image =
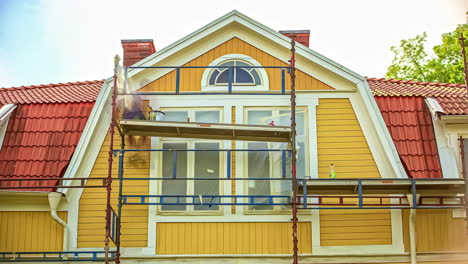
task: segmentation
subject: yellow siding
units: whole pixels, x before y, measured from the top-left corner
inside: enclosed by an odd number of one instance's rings
[[[0,212],[0,251],[8,252],[29,251],[63,251],[63,227],[59,224],[51,217],[50,212],[44,211],[46,212]],[[58,212],[58,216],[65,221],[67,220],[67,212]]]
[[[330,164],[334,164],[337,178],[377,178],[381,177],[349,99],[320,99],[317,109],[317,133],[319,172],[319,178],[328,178]],[[379,245],[392,245],[391,228],[391,218],[389,210],[336,210],[320,210],[321,246]]]
[[[291,254],[292,250],[292,234],[291,223],[287,222],[251,223],[157,223],[157,246],[156,251],[158,255],[219,254]],[[299,253],[312,253],[311,238],[311,222],[300,222],[298,225]]]
[[[78,225],[78,247],[102,247],[104,244],[106,191],[102,188],[96,189],[84,189],[80,201]],[[130,206],[123,206],[122,215],[122,247],[147,247],[147,241],[148,207],[143,205],[132,205]],[[149,177],[149,152],[126,152],[125,156],[124,165],[125,170],[124,177],[141,178],[145,178]],[[109,136],[107,136],[102,146],[90,175],[91,178],[96,177],[107,177],[109,142],[110,144]],[[123,190],[124,194],[148,194],[148,180],[133,180],[131,181],[125,181]],[[127,149],[133,148],[150,149],[150,142],[149,138],[134,137],[133,146],[127,139],[126,146]],[[117,213],[117,204],[119,185],[118,181],[113,182],[111,205]],[[118,161],[118,157],[114,157],[113,168],[113,177],[117,179]],[[120,148],[120,138],[117,132],[114,139],[114,149]]]
[[[319,172],[319,178],[328,178],[330,164],[334,164],[337,178],[379,178],[381,177],[356,116],[349,99],[320,99],[317,109],[317,133]]]
[[[366,245],[392,245],[391,222],[390,210],[378,209],[346,210],[338,209],[332,210],[320,210],[320,217],[321,246],[343,246]]]
[[[288,66],[288,65],[269,54],[237,38],[232,38],[224,43],[183,65],[184,66],[207,66],[219,57],[229,54],[243,54],[251,57],[258,61],[262,66]],[[198,69],[180,69],[180,91],[200,91],[202,76],[205,70],[202,68]],[[333,88],[298,70],[296,74],[296,89],[301,90],[329,90]],[[175,91],[175,85],[176,75],[174,70],[142,88],[141,91]],[[269,78],[270,90],[281,90],[281,69],[265,69]],[[286,85],[289,85],[289,76],[286,72]]]
[[[416,217],[416,234],[417,252],[451,251],[468,251],[468,235],[466,231],[466,224],[464,219],[454,219],[452,216],[452,210],[442,209],[424,209],[422,210],[417,210]],[[408,224],[409,214],[409,210],[403,210],[403,223],[404,237],[405,251],[409,252],[409,229]]]

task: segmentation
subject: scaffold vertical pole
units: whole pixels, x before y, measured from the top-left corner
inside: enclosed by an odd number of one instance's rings
[[[296,156],[297,152],[296,147],[296,104],[295,81],[295,36],[291,36],[291,53],[290,66],[291,88],[290,96],[291,106],[291,155],[292,155],[291,159],[292,167],[291,171],[292,175],[292,229],[293,251],[293,264],[298,264],[298,247],[297,224],[298,220],[297,215],[297,192],[298,190],[296,170],[297,157]]]
[[[462,175],[465,181],[465,192],[464,196],[465,202],[465,212],[466,230],[468,234],[468,175],[467,168],[465,168],[464,153],[464,142],[462,137],[460,137],[460,147],[461,161]],[[463,34],[463,32],[460,33],[460,39],[459,37],[461,48],[461,52],[464,68],[465,89],[467,89],[466,97],[466,101],[468,101],[468,65],[466,53],[465,42],[465,38]]]
[[[114,70],[112,94],[111,111],[111,120],[109,134],[110,132],[110,137],[108,165],[108,176],[106,182],[106,189],[107,193],[106,200],[106,218],[105,243],[104,249],[105,253],[105,263],[108,264],[109,262],[109,246],[110,238],[111,230],[110,232],[111,212],[111,205],[110,205],[112,186],[112,174],[113,152],[113,145],[115,129],[116,104],[117,90],[117,73],[120,59],[117,54],[114,58]]]
[[[467,169],[465,165],[466,160],[465,159],[464,144],[464,140],[462,136],[460,136],[458,140],[459,140],[460,152],[461,170],[461,174],[465,182],[465,191],[464,195],[465,203],[465,214],[466,230],[468,234],[468,174]]]

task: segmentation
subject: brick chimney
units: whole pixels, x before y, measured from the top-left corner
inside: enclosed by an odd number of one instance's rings
[[[307,47],[309,47],[309,44],[310,30],[281,30],[278,32],[290,38],[294,35],[296,41]]]
[[[128,40],[121,40],[122,45],[123,49],[123,65],[126,67],[130,66],[156,52],[153,41],[152,39],[132,39]]]

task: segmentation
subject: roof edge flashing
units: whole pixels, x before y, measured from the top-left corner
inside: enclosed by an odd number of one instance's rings
[[[6,104],[0,108],[0,150],[1,150],[5,136],[6,130],[7,130],[8,122],[11,116],[11,115],[16,108],[17,106],[13,104]]]
[[[17,106],[14,104],[6,104],[0,108],[0,126],[4,124],[4,123],[8,121],[12,113],[16,108]]]
[[[427,105],[430,111],[432,116],[439,117],[440,115],[445,113],[443,109],[439,103],[435,98],[426,98],[425,101],[426,105]]]

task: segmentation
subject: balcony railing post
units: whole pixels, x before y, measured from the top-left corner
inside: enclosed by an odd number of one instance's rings
[[[286,69],[282,68],[281,73],[282,78],[281,83],[282,86],[281,91],[282,94],[285,94],[285,70]]]
[[[174,178],[176,178],[177,168],[177,151],[173,151],[173,163],[172,178],[176,179]]]
[[[176,94],[179,94],[180,88],[180,67],[176,68]]]
[[[281,151],[282,159],[282,164],[281,162],[282,170],[282,177],[285,178],[286,178],[286,151],[284,150]]]
[[[229,151],[231,150],[227,151],[227,178],[231,178],[231,151]]]

